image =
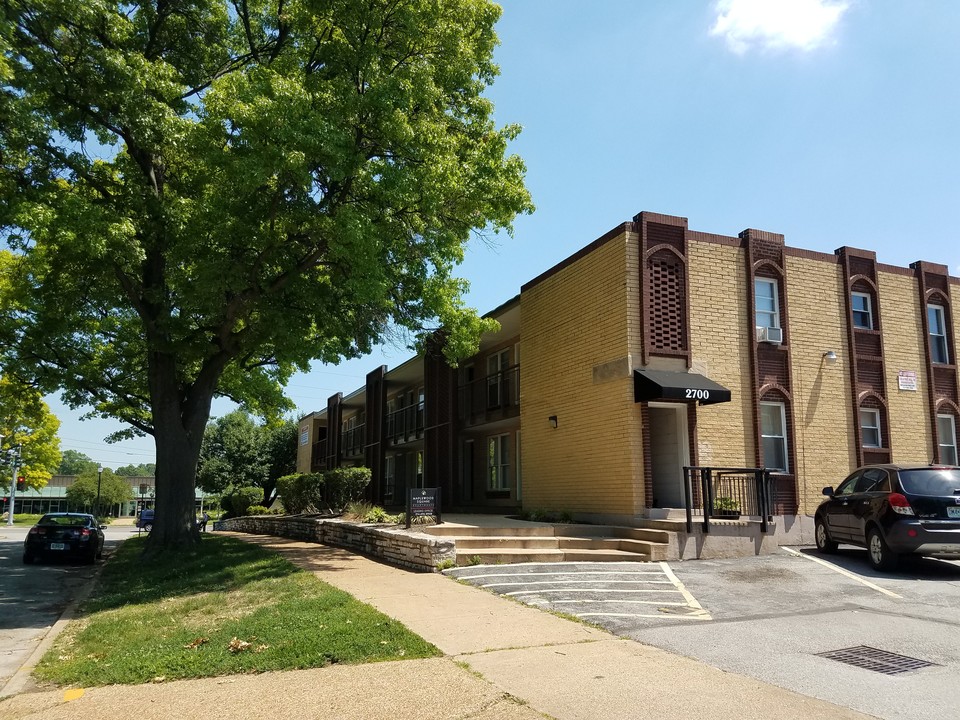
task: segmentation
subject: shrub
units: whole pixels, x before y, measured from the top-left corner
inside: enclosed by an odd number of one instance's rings
[[[394,517],[386,512],[383,507],[373,506],[366,514],[363,519],[366,523],[385,523],[394,521]]]
[[[324,498],[324,475],[320,473],[306,473],[288,475],[277,479],[278,492],[282,503],[287,512],[294,514],[298,514],[306,512],[321,512],[325,507]]]
[[[352,501],[357,501],[362,499],[365,490],[371,479],[371,469],[364,467],[347,467],[329,470],[324,473],[325,497],[329,508],[335,512],[340,512]]]
[[[270,513],[269,509],[262,505],[252,505],[247,508],[246,515],[264,515]]]
[[[234,517],[246,515],[250,506],[261,503],[263,499],[263,492],[262,488],[250,486],[243,486],[241,487],[233,488],[224,493],[221,499],[222,504],[226,507],[230,515]]]
[[[342,515],[347,519],[364,520],[374,507],[371,503],[363,501],[357,501],[348,503]]]

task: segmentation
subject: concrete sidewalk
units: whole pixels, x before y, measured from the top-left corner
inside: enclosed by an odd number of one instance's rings
[[[224,717],[236,720],[285,717],[354,719],[415,717],[425,719],[532,720],[546,716],[560,720],[725,719],[729,718],[795,720],[869,717],[859,713],[737,675],[563,619],[436,574],[412,574],[336,548],[266,536],[235,535],[282,553],[291,561],[398,620],[442,650],[445,658],[181,681],[143,686],[114,686],[73,692],[80,697],[67,700],[64,690],[22,694],[0,703],[0,719],[95,717],[99,720]]]

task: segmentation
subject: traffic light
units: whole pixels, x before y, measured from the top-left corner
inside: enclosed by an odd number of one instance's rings
[[[17,479],[17,491],[23,491],[26,489],[25,478],[26,477],[20,476]]]

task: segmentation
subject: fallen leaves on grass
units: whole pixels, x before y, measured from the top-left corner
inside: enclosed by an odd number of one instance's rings
[[[209,642],[209,639],[205,637],[198,637],[189,643],[183,646],[186,649],[195,649]]]
[[[234,636],[228,645],[229,651],[234,654],[248,650],[251,646],[251,643],[246,641],[241,640]]]

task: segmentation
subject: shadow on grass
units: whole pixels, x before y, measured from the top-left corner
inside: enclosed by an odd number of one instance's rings
[[[302,572],[296,566],[274,552],[233,538],[204,535],[201,544],[195,549],[144,560],[142,554],[146,538],[132,538],[124,542],[105,567],[95,594],[81,609],[82,615],[136,604],[142,604],[200,593],[229,591],[264,580],[283,577]]]

